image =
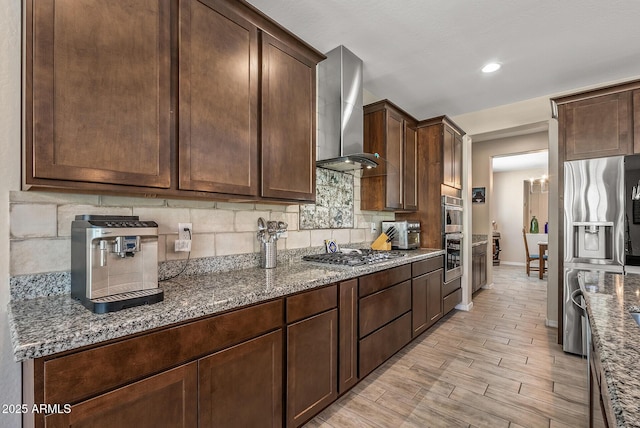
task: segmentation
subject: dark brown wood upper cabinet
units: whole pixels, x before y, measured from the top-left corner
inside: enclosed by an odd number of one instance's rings
[[[25,153],[25,184],[36,184],[39,179],[47,179],[167,188],[170,184],[170,83],[171,43],[170,2],[158,0],[136,0],[109,2],[94,0],[75,2],[48,0],[27,0],[25,11],[26,42],[25,47]]]
[[[442,126],[443,161],[443,175],[442,184],[458,189],[462,189],[462,180],[461,176],[462,170],[462,135],[453,128],[445,124]]]
[[[257,106],[259,68],[258,61],[258,30],[256,26],[214,1],[185,0],[180,2],[179,95],[179,185],[180,189],[255,196],[258,192],[258,173]]]
[[[24,80],[25,122],[23,181],[25,189],[58,188],[102,193],[139,194],[169,197],[312,202],[315,198],[315,167],[316,65],[324,56],[242,0],[125,0],[117,2],[86,0],[78,3],[55,0],[25,0]]]
[[[261,196],[272,198],[305,201],[313,201],[315,197],[315,145],[316,121],[315,117],[316,89],[316,62],[267,34],[262,32],[262,68],[261,133],[262,187]]]
[[[417,181],[418,173],[417,131],[415,125],[405,121],[404,128],[404,170],[403,187],[404,199],[403,208],[406,210],[416,210],[418,207],[418,185]]]
[[[599,96],[559,105],[559,145],[565,148],[565,160],[573,160],[629,154],[633,153],[633,120],[632,95],[631,90],[612,94]]]
[[[385,210],[396,211],[415,210],[417,206],[417,135],[415,127],[415,120],[387,100],[384,100],[364,107],[364,151],[370,153],[379,153],[383,160],[376,169],[364,170],[361,182],[361,209],[366,210]]]

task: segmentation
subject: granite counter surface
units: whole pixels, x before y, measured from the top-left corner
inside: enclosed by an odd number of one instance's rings
[[[337,282],[444,254],[443,250],[419,249],[404,252],[407,256],[376,264],[354,267],[342,267],[302,261],[281,265],[274,269],[253,268],[198,276],[180,277],[160,284],[165,294],[164,301],[156,304],[131,308],[107,314],[94,314],[68,295],[41,297],[25,300],[10,301],[8,308],[9,325],[15,361],[37,358],[157,328],[175,324]]]
[[[606,382],[617,427],[640,427],[640,379],[637,365],[640,360],[640,328],[628,313],[640,310],[640,275],[627,274],[629,275],[596,273],[586,273],[581,279],[592,331],[592,339],[601,361],[603,378]]]

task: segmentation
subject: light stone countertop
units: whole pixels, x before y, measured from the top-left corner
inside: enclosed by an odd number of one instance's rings
[[[640,360],[640,328],[628,313],[640,311],[640,275],[629,274],[627,275],[598,273],[581,278],[581,288],[583,289],[592,331],[592,339],[601,361],[602,377],[606,383],[616,421],[610,421],[618,427],[640,427]]]
[[[159,284],[164,290],[164,301],[149,306],[140,306],[106,314],[94,314],[68,295],[53,296],[11,301],[8,306],[9,325],[15,361],[42,357],[161,327],[183,322],[337,282],[444,254],[444,250],[418,249],[404,252],[407,256],[376,264],[353,267],[343,267],[302,261],[281,265],[274,269],[253,268],[195,276],[181,277]]]

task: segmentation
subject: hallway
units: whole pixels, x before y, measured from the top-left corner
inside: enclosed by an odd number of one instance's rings
[[[454,311],[393,357],[345,395],[307,424],[306,428],[385,427],[521,427],[577,428],[585,426],[588,410],[586,376],[586,360],[564,353],[556,341],[557,329],[545,327],[546,295],[546,280],[539,280],[536,274],[527,278],[524,267],[495,266],[493,289],[479,291],[474,297],[474,306],[471,312]]]

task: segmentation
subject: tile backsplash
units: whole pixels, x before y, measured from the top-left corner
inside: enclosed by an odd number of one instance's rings
[[[354,176],[350,174],[333,171],[321,168],[316,168],[316,203],[300,205],[299,214],[299,225],[301,230],[312,229],[354,228]]]
[[[330,174],[321,179],[317,199],[322,204],[332,204],[328,200],[336,198],[334,217],[327,223],[315,222],[313,228],[300,227],[300,217],[305,215],[309,206],[250,203],[236,203],[93,195],[82,195],[48,192],[10,192],[10,276],[70,271],[70,224],[77,214],[137,215],[142,219],[156,221],[159,225],[158,262],[186,259],[187,253],[174,252],[178,221],[193,223],[193,235],[191,259],[259,253],[259,244],[256,238],[258,217],[289,223],[288,236],[277,241],[280,252],[324,246],[324,239],[334,239],[340,244],[362,244],[372,242],[378,236],[369,232],[372,221],[379,227],[381,221],[394,219],[393,213],[361,212],[359,178],[337,172],[338,178]],[[348,186],[345,177],[352,183]]]

